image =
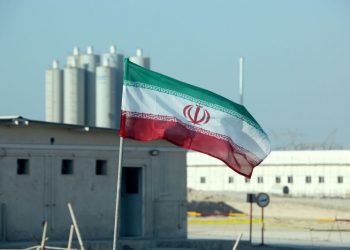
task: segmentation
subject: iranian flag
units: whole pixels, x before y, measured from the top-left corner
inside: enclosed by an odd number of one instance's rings
[[[124,78],[120,136],[137,140],[146,141],[164,139],[180,147],[197,151],[210,155],[222,161],[233,170],[249,178],[255,166],[259,165],[270,152],[270,143],[267,135],[245,107],[207,90],[179,81],[139,66],[125,59],[124,66]]]

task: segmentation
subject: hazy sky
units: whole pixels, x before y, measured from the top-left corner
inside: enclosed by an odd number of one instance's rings
[[[137,1],[94,1],[0,0],[0,115],[20,115],[32,119],[45,120],[45,69],[51,65],[53,59],[59,59],[63,66],[67,55],[71,54],[73,47],[77,46],[84,51],[88,45],[92,45],[97,53],[106,52],[113,43],[124,55],[133,55],[138,47],[142,47],[145,55],[151,57],[152,69],[184,81],[214,91],[238,103],[238,60],[241,55],[245,57],[245,105],[252,114],[269,134],[274,146],[286,143],[294,136],[298,143],[321,143],[328,139],[350,149],[350,97],[350,1],[344,0],[292,0],[286,1],[274,0],[211,1],[179,0],[173,1],[159,0]]]

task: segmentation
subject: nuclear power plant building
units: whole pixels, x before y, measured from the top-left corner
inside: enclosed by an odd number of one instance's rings
[[[123,77],[123,63],[124,55],[118,54],[115,46],[111,46],[109,52],[99,55],[94,53],[93,49],[90,45],[84,54],[78,48],[74,48],[72,55],[67,56],[65,68],[61,69],[58,61],[54,60],[51,67],[46,70],[46,121],[51,122],[82,125],[90,127],[119,128],[119,117]],[[130,57],[130,61],[150,69],[150,58],[142,56],[142,50],[137,48],[136,55]]]

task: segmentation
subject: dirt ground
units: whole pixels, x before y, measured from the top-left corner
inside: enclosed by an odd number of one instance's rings
[[[282,242],[299,241],[308,244],[328,243],[343,246],[350,246],[350,199],[332,198],[289,197],[270,195],[270,203],[264,210],[264,225],[265,227],[264,236],[265,241]],[[209,217],[188,217],[188,230],[190,237],[199,238],[233,238],[241,232],[243,233],[243,239],[249,239],[249,219],[250,204],[246,202],[246,193],[232,192],[208,192],[192,190],[188,190],[188,202],[198,201],[217,202],[223,202],[235,209],[243,212],[247,216],[240,217],[237,223],[234,217],[213,216]],[[261,208],[257,204],[253,204],[253,215],[255,222],[253,225],[253,234],[252,239],[258,242],[261,241]]]

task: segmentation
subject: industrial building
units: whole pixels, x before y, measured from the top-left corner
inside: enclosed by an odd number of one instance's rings
[[[188,188],[210,191],[263,192],[282,195],[303,196],[336,197],[350,197],[350,150],[305,150],[301,151],[272,151],[270,155],[262,162],[262,164],[254,169],[251,180],[237,174],[220,161],[212,157],[195,152],[189,152],[187,155],[187,182]]]
[[[107,241],[108,247],[96,249],[111,249],[113,235],[116,189],[118,149],[119,141],[118,130],[29,120],[21,117],[0,117],[0,245],[5,247],[7,243],[23,241],[31,242],[42,238],[42,222],[47,220],[49,241],[60,241],[67,242],[71,221],[67,206],[69,201],[74,208],[81,235],[84,241]],[[151,241],[165,239],[185,239],[187,234],[186,213],[186,151],[164,141],[144,142],[125,140],[125,144],[121,183],[120,244],[137,244],[150,245]]]
[[[74,48],[72,55],[67,56],[65,68],[61,69],[58,61],[54,60],[51,67],[46,70],[46,93],[45,97],[46,101],[46,121],[59,123],[83,125],[97,127],[118,128],[119,115],[117,107],[120,107],[123,78],[123,63],[124,55],[117,53],[116,46],[111,46],[109,52],[99,55],[94,53],[93,49],[90,45],[84,54],[78,48]],[[130,57],[130,61],[150,69],[150,58],[143,56],[141,49],[136,49],[136,55]]]

